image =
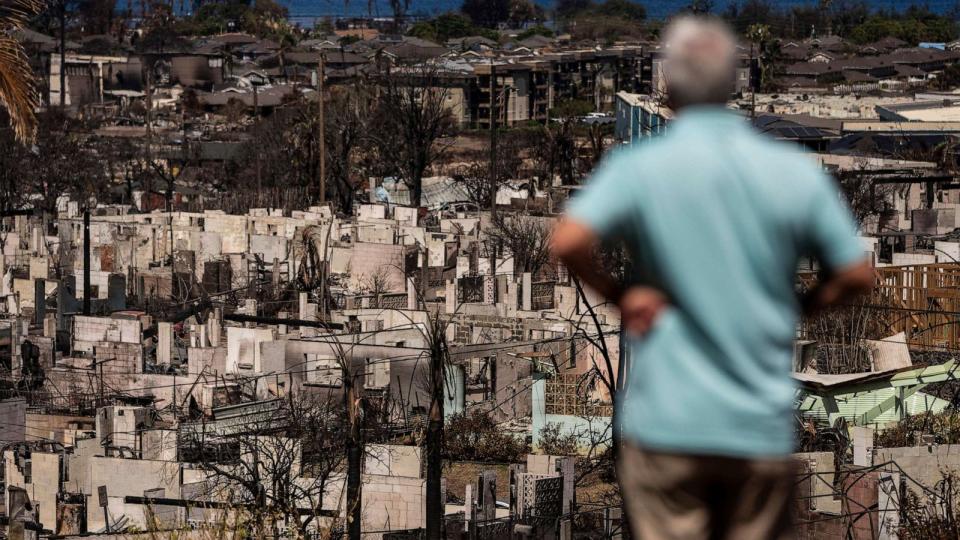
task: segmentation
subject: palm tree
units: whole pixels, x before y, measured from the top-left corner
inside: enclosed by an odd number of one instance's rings
[[[28,17],[40,10],[41,5],[39,0],[4,0],[0,5],[0,106],[6,110],[17,138],[22,142],[31,141],[36,131],[36,120],[34,112],[38,104],[38,96],[35,90],[32,70],[26,53],[16,34],[26,23]]]

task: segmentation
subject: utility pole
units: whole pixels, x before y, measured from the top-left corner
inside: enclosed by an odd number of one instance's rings
[[[491,214],[496,214],[497,179],[498,175],[497,161],[497,119],[498,113],[497,102],[496,67],[491,61],[490,70],[490,81],[489,85],[490,91],[490,155],[489,178],[491,194]]]
[[[85,204],[83,218],[83,276],[84,280],[83,289],[83,314],[87,316],[91,314],[91,307],[90,264],[90,214],[89,209]]]
[[[61,109],[65,109],[66,85],[65,60],[65,43],[66,7],[67,0],[60,0],[59,21],[60,30],[59,41],[60,70],[59,77],[60,88],[59,97],[59,105]]]
[[[256,175],[257,187],[258,195],[262,193],[261,165],[261,154],[258,147],[256,151]]]
[[[98,369],[99,379],[99,401],[98,406],[101,407],[104,405],[104,385],[103,366],[103,362],[95,360]]]
[[[324,53],[321,51],[318,62],[317,82],[318,94],[318,134],[319,176],[320,204],[326,203],[325,151],[325,135],[324,104]]]
[[[440,540],[443,534],[444,498],[441,492],[442,482],[442,458],[444,435],[444,392],[448,354],[444,326],[438,315],[428,323],[431,327],[428,337],[430,352],[429,376],[431,393],[430,404],[425,440],[427,465],[425,487],[426,519],[425,536],[426,540]]]
[[[426,302],[427,291],[429,288],[429,250],[425,245],[422,249],[422,258],[420,282],[420,299],[421,303]]]
[[[146,57],[147,62],[145,76],[145,96],[146,106],[145,117],[146,155],[148,167],[153,167],[151,150],[152,136],[152,75],[153,63],[150,57]]]

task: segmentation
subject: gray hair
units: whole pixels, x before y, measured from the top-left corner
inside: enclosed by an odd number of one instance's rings
[[[675,20],[666,29],[664,42],[665,58],[663,70],[669,102],[675,108],[692,105],[726,103],[733,89],[736,65],[736,39],[726,24],[716,19],[692,16],[685,16]]]

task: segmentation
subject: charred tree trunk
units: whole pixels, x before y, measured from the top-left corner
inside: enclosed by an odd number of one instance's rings
[[[360,423],[359,406],[353,377],[349,370],[345,370],[344,382],[346,387],[345,397],[350,425],[350,431],[347,452],[348,463],[347,480],[347,503],[348,539],[353,540],[361,540],[361,471],[363,451],[362,431]]]
[[[434,331],[430,366],[431,402],[425,439],[427,464],[426,479],[426,540],[441,540],[443,531],[444,505],[444,495],[441,491],[442,463],[442,456],[444,433],[444,387],[446,350],[443,335]]]

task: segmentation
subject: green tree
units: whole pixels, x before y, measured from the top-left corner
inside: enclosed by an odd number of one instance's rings
[[[554,37],[554,32],[550,29],[542,25],[538,25],[529,28],[525,30],[517,35],[517,40],[523,40],[536,35],[548,37]]]
[[[461,11],[468,16],[473,23],[480,26],[494,28],[500,23],[508,21],[511,13],[511,0],[465,0],[461,6]]]
[[[450,39],[465,37],[485,33],[484,29],[477,28],[467,16],[457,13],[445,13],[427,21],[420,21],[414,24],[408,33],[409,35],[442,43]]]
[[[636,21],[643,20],[646,18],[646,11],[643,5],[627,0],[605,0],[607,1],[596,6],[593,10],[596,14],[604,16],[613,17]]]
[[[859,43],[868,43],[887,37],[895,37],[914,45],[923,41],[938,42],[946,42],[955,39],[958,35],[956,22],[946,17],[937,15],[923,9],[916,9],[912,8],[900,15],[882,13],[871,16],[852,30],[850,38]]]
[[[555,7],[556,16],[560,19],[568,19],[589,9],[593,6],[592,0],[557,0]]]

